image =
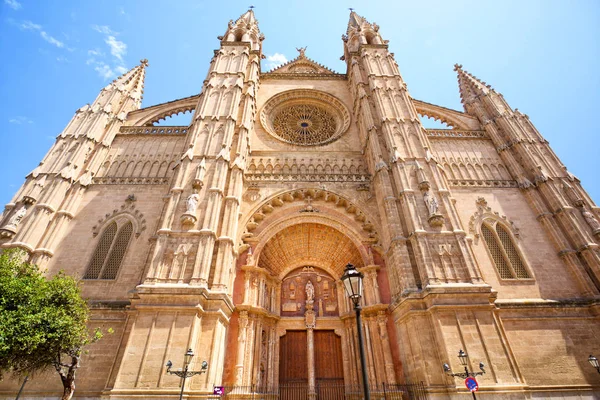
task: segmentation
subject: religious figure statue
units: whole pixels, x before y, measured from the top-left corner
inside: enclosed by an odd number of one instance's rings
[[[7,226],[17,227],[26,214],[27,210],[23,205],[19,210],[18,209],[9,220]]]
[[[189,196],[188,197],[186,201],[186,214],[188,214],[195,215],[200,198],[199,194],[195,193],[194,193]]]
[[[600,222],[596,219],[592,213],[584,208],[582,208],[581,211],[582,215],[588,224],[592,229],[594,232],[599,231],[600,231]]]
[[[429,190],[425,191],[423,197],[426,206],[427,206],[430,216],[433,215],[437,214],[438,209],[438,205],[437,201],[430,192]]]
[[[307,47],[306,46],[304,47],[296,48],[296,49],[299,53],[299,57],[302,58],[306,57],[305,56],[305,52]]]
[[[309,280],[308,280],[305,288],[306,294],[306,298],[307,302],[309,301],[313,301],[314,299],[314,287],[311,281]]]
[[[252,247],[250,247],[248,251],[246,261],[246,265],[255,265],[255,261],[254,256],[252,251]]]

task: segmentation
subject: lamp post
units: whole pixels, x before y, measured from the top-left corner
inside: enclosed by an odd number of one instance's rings
[[[181,377],[183,380],[181,387],[180,395],[179,399],[182,400],[182,398],[186,380],[187,378],[192,376],[201,374],[206,372],[208,367],[207,361],[202,361],[200,371],[192,371],[188,369],[194,354],[191,348],[189,348],[184,357],[184,368],[173,371],[171,369],[173,363],[169,360],[166,365],[167,367],[167,373],[175,375]]]
[[[456,373],[452,373],[450,366],[446,363],[443,364],[443,368],[445,372],[448,376],[459,377],[465,379],[469,377],[474,377],[479,376],[485,374],[484,366],[483,362],[480,362],[479,365],[481,372],[473,372],[469,371],[467,366],[468,362],[468,355],[460,348],[458,356],[460,364],[464,367],[464,372]],[[475,391],[471,391],[474,400],[476,398]]]
[[[357,270],[352,264],[348,263],[344,272],[341,278],[348,297],[352,300],[356,314],[356,318],[358,335],[360,357],[364,394],[365,400],[370,400],[370,394],[368,382],[362,332],[360,299],[361,299],[363,291],[363,274]]]
[[[588,361],[600,374],[600,364],[598,360],[595,356],[591,355],[590,355],[588,359]]]

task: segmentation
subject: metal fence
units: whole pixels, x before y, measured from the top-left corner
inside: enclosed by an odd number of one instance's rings
[[[224,386],[222,399],[257,400],[304,400],[308,399],[315,400],[363,400],[362,386],[354,385],[347,385],[335,382],[317,382],[313,391],[307,383],[291,383],[281,384],[276,387],[246,386]],[[427,395],[423,383],[409,384],[384,384],[370,385],[371,400],[427,400]]]

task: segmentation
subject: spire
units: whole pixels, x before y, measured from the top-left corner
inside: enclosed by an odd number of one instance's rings
[[[457,71],[460,94],[462,103],[465,104],[470,102],[478,96],[485,95],[495,91],[490,87],[492,86],[486,84],[486,82],[481,81],[473,75],[462,69],[462,65],[456,63],[453,70]]]
[[[219,36],[219,40],[227,42],[247,42],[251,43],[251,50],[261,50],[261,43],[264,38],[258,27],[258,21],[255,16],[253,10],[254,6],[250,6],[250,9],[240,16],[236,21],[230,20],[225,35]]]
[[[346,42],[348,51],[353,52],[357,51],[360,45],[365,44],[377,45],[386,44],[388,42],[383,40],[379,32],[379,26],[375,23],[371,23],[364,18],[353,11],[353,9],[349,9],[351,10],[346,34],[342,38],[344,42]]]
[[[236,20],[236,24],[237,24],[241,21],[242,22],[246,25],[258,24],[258,22],[255,17],[253,10],[254,6],[250,6],[250,9],[243,14]]]
[[[116,88],[121,91],[127,91],[134,100],[141,102],[144,88],[145,69],[149,64],[147,59],[141,59],[139,65],[124,73],[109,84],[105,89],[109,89]]]

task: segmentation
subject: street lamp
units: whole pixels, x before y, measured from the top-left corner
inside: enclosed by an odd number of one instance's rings
[[[595,356],[591,355],[590,355],[588,359],[588,361],[600,374],[600,364],[598,360]]]
[[[445,372],[448,376],[459,377],[465,379],[469,377],[474,377],[479,376],[485,374],[484,363],[480,361],[479,366],[481,372],[473,372],[469,371],[467,366],[468,362],[468,355],[460,348],[458,356],[460,364],[464,367],[465,372],[456,373],[452,373],[450,366],[446,363],[443,364],[443,368]],[[477,399],[474,391],[471,391],[473,399]]]
[[[200,371],[192,371],[188,369],[194,354],[191,348],[184,354],[184,365],[183,369],[179,369],[174,371],[171,370],[173,364],[170,360],[166,363],[167,369],[167,373],[175,375],[181,377],[183,380],[179,399],[182,400],[183,393],[186,379],[192,376],[201,374],[206,372],[208,367],[207,361],[202,361]]]
[[[356,318],[358,335],[359,346],[361,365],[364,394],[365,400],[370,400],[370,393],[368,383],[363,341],[361,320],[360,311],[361,313],[360,301],[363,291],[363,274],[357,270],[352,264],[348,263],[341,278],[348,297],[352,300],[356,314]]]

